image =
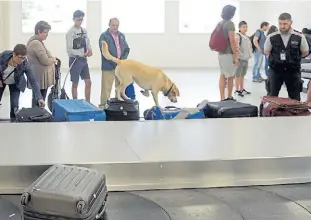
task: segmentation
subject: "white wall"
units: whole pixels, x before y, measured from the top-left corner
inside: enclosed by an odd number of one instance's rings
[[[165,6],[166,12],[166,30],[164,34],[126,34],[127,39],[131,49],[130,58],[142,61],[148,64],[160,67],[172,68],[217,67],[217,54],[209,50],[209,34],[179,34],[178,25],[178,19],[179,15],[178,6],[178,1],[168,1]],[[277,25],[277,18],[281,12],[291,12],[294,22],[294,28],[300,29],[309,23],[311,2],[295,0],[293,1],[242,1],[240,4],[240,20],[248,21],[250,34],[257,29],[262,21],[268,21]],[[16,43],[26,43],[31,34],[23,34],[21,26],[21,1],[0,1],[0,30],[3,30],[0,34],[0,49],[12,49]],[[98,47],[98,38],[101,33],[101,1],[88,1],[88,5],[86,13],[87,17],[87,27],[93,48],[94,56],[89,59],[89,63],[92,68],[100,68],[100,55]],[[60,58],[65,62],[68,60],[65,48],[65,39],[64,34],[52,34],[52,32],[46,42],[48,49],[56,56]],[[216,0],[205,0],[211,2]],[[121,22],[121,32],[122,30],[122,20]],[[136,26],[141,24],[132,24]],[[194,4],[196,0],[193,0]]]

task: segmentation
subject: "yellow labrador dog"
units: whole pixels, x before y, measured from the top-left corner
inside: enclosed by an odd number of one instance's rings
[[[158,94],[161,90],[166,97],[172,102],[175,103],[177,102],[177,98],[180,94],[178,89],[176,86],[160,69],[148,66],[139,62],[130,59],[122,60],[112,56],[109,51],[108,44],[104,41],[102,43],[102,53],[104,57],[108,60],[115,62],[117,66],[115,70],[115,74],[120,82],[119,86],[116,89],[116,99],[123,101],[121,95],[126,99],[130,99],[125,93],[127,86],[134,82],[144,89],[141,93],[147,97],[149,97],[149,92],[150,90],[154,100],[156,106],[159,106]]]

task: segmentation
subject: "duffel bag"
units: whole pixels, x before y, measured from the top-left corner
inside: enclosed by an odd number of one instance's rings
[[[288,98],[266,96],[265,96],[264,96],[261,103],[259,108],[260,110],[260,116],[263,117],[268,117],[287,116],[309,116],[310,114],[309,107],[307,104]]]
[[[144,112],[144,116],[145,120],[161,120],[180,119],[201,119],[205,118],[204,111],[198,108],[179,108],[172,106],[168,106],[163,109],[159,107],[155,106],[150,109],[145,110]]]

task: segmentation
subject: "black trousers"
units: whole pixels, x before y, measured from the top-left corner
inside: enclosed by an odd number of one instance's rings
[[[287,88],[288,96],[289,98],[300,101],[301,99],[300,95],[301,89],[301,75],[300,70],[275,70],[271,68],[269,68],[269,77],[268,75],[269,81],[269,85],[270,91],[268,92],[270,96],[278,96],[284,81]]]
[[[35,95],[33,91],[32,92],[32,107],[39,106],[38,100],[35,98]],[[46,100],[47,93],[47,89],[40,89],[40,92],[42,96],[44,101]]]

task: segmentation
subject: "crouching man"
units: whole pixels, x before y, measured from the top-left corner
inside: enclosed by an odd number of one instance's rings
[[[43,99],[37,82],[31,68],[30,64],[27,59],[27,48],[24,44],[19,44],[14,47],[13,51],[5,51],[0,54],[0,102],[1,100],[6,86],[8,86],[10,91],[10,118],[13,122],[15,119],[15,113],[19,108],[19,102],[20,92],[24,92],[27,85],[25,75],[27,76],[27,79],[33,90],[35,98],[38,102],[39,106],[44,106],[45,104]]]

